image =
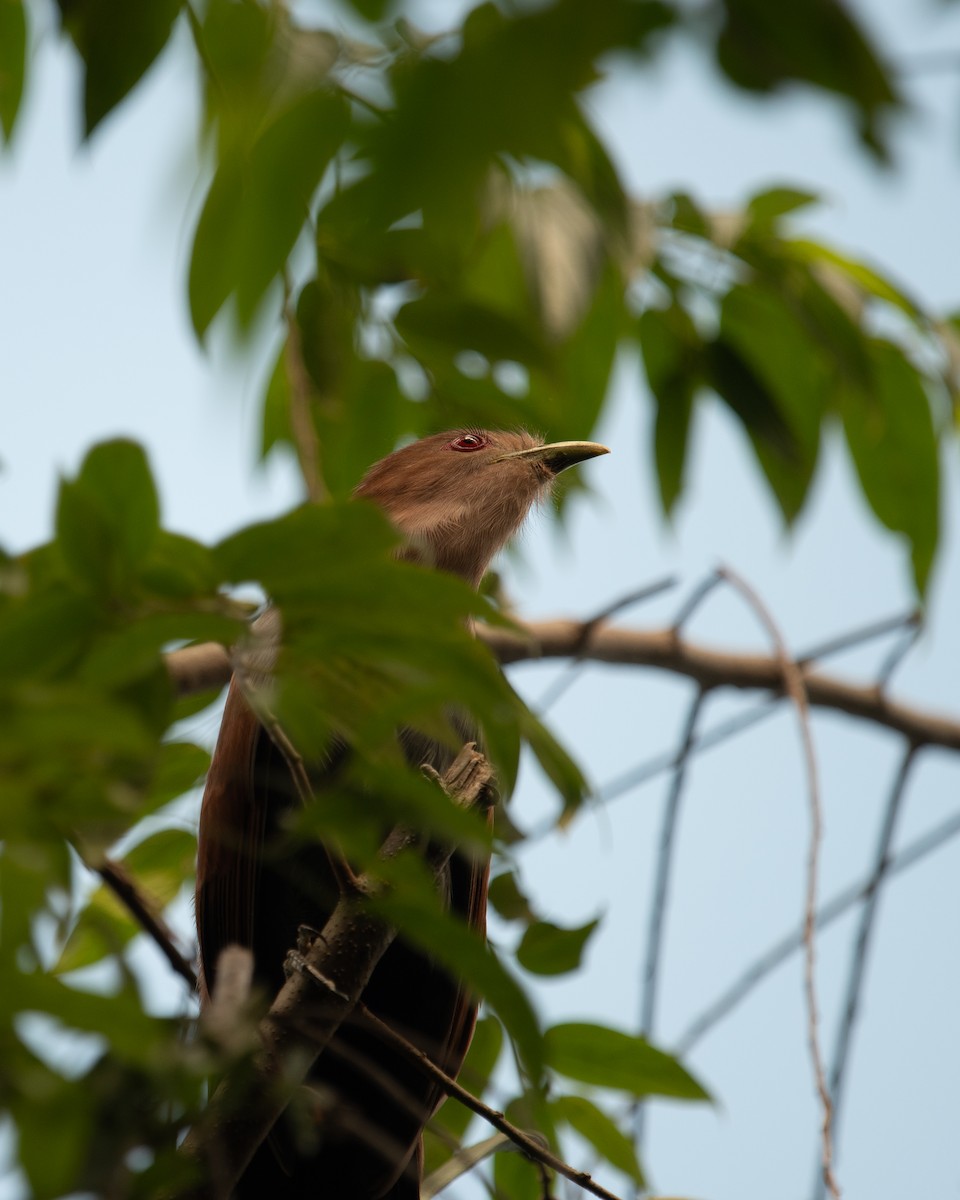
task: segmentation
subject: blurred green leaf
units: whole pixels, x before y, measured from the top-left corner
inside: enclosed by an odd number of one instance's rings
[[[683,489],[691,420],[696,392],[701,379],[703,352],[702,341],[689,315],[677,302],[664,310],[649,308],[639,318],[640,342],[648,383],[657,405],[654,439],[654,447],[661,504],[665,513],[670,514]]]
[[[869,342],[875,374],[875,386],[868,394],[852,388],[844,389],[840,406],[847,443],[865,495],[875,515],[891,531],[904,534],[910,543],[915,584],[920,595],[925,593],[938,542],[940,501],[940,481],[938,447],[928,399],[920,374],[899,348],[879,338]]]
[[[808,191],[787,187],[775,187],[753,195],[747,205],[746,211],[753,224],[770,224],[782,217],[819,202],[818,195]]]
[[[536,916],[527,898],[520,889],[518,878],[513,871],[506,871],[490,880],[488,892],[489,902],[503,920],[522,920],[528,922],[535,920]]]
[[[7,684],[20,677],[50,678],[76,662],[95,636],[103,619],[101,612],[90,597],[77,595],[60,588],[35,594],[30,593],[0,610],[0,655]]]
[[[611,1118],[608,1114],[584,1097],[564,1094],[551,1102],[551,1109],[556,1122],[566,1124],[574,1130],[596,1150],[601,1157],[627,1176],[640,1188],[646,1187],[646,1183],[633,1142]]]
[[[215,593],[220,582],[211,553],[208,548],[187,537],[164,530],[160,530],[141,569],[140,576],[143,586],[155,595],[173,600],[201,596],[209,597]]]
[[[238,150],[222,160],[213,179],[198,222],[191,254],[189,281],[189,299],[194,328],[201,338],[228,297],[235,293],[241,323],[248,326],[266,289],[281,271],[308,217],[311,200],[329,163],[338,150],[347,130],[347,107],[338,93],[324,89],[302,95],[269,122],[247,153]]]
[[[116,440],[95,445],[85,457],[76,480],[61,483],[57,512],[57,540],[65,562],[76,578],[97,592],[111,592],[127,587],[138,569],[151,552],[159,531],[159,506],[156,491],[144,451],[134,442]]]
[[[528,926],[517,950],[517,961],[527,970],[536,974],[549,976],[567,973],[578,969],[587,942],[599,924],[597,919],[581,927],[573,928],[563,928],[547,921],[538,921]]]
[[[778,293],[757,281],[731,289],[722,302],[721,319],[722,357],[715,353],[708,358],[712,371],[711,382],[743,422],[762,467],[788,521],[794,520],[802,508],[816,467],[824,405],[830,379],[824,355]]]
[[[8,143],[12,137],[24,88],[28,39],[26,13],[22,0],[0,0],[0,127]]]
[[[622,1090],[636,1097],[657,1095],[689,1100],[707,1100],[710,1096],[673,1056],[656,1049],[645,1040],[607,1027],[584,1023],[571,1023],[552,1026],[543,1034],[547,1065],[566,1077],[595,1086]]]
[[[542,1036],[538,1019],[524,990],[491,949],[475,931],[442,909],[432,885],[416,887],[408,873],[405,887],[395,887],[374,905],[385,917],[399,927],[407,939],[441,961],[461,978],[494,1009],[512,1039],[528,1073],[533,1079],[539,1079],[543,1064]],[[396,860],[389,874],[395,875]]]
[[[371,127],[369,152],[378,182],[375,225],[385,226],[418,209],[460,238],[489,166],[497,154],[506,153],[521,161],[531,158],[556,163],[566,170],[586,169],[585,188],[597,164],[586,146],[574,150],[565,133],[579,121],[574,97],[597,78],[596,58],[616,49],[644,53],[653,36],[675,19],[671,9],[657,0],[600,0],[591,7],[589,21],[585,21],[579,0],[562,1],[507,17],[491,2],[472,9],[464,24],[462,45],[455,55],[442,58],[428,54],[413,63],[401,59],[393,75],[396,109],[389,125]]]
[[[153,0],[149,3],[130,3],[126,0],[57,0],[64,28],[70,35],[85,64],[84,91],[85,134],[89,137],[99,123],[135,86],[164,48],[181,7],[180,0]]]
[[[838,273],[863,294],[886,302],[898,308],[913,320],[920,316],[919,307],[905,292],[869,265],[822,244],[808,239],[791,239],[787,244],[788,251],[802,261],[808,262],[822,270],[827,267]]]
[[[725,0],[722,9],[724,20],[716,47],[719,66],[736,85],[749,90],[767,92],[797,80],[853,101],[859,121],[859,131],[864,142],[881,160],[888,156],[886,121],[889,115],[904,105],[894,78],[871,44],[866,30],[839,0],[800,0],[786,8],[773,8],[762,0]]]
[[[494,1156],[494,1184],[497,1196],[509,1200],[541,1200],[543,1193],[540,1172],[535,1163],[509,1145]]]

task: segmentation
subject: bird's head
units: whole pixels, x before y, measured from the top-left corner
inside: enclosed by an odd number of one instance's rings
[[[493,557],[521,525],[532,505],[547,493],[556,475],[566,468],[609,451],[603,445],[587,442],[546,443],[524,431],[490,431],[470,429],[438,433],[403,447],[372,466],[355,492],[380,504],[398,530],[406,536],[424,560],[460,576],[476,587]]]

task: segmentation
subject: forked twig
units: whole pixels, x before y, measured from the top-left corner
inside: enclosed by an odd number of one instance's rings
[[[790,657],[778,626],[753,588],[732,569],[723,566],[717,573],[738,591],[757,615],[773,643],[782,673],[784,690],[794,705],[798,719],[807,774],[811,827],[807,864],[807,881],[804,920],[805,965],[804,979],[808,1013],[808,1038],[815,1081],[822,1108],[821,1142],[822,1148],[822,1171],[825,1184],[833,1197],[838,1200],[840,1193],[833,1173],[832,1122],[832,1102],[827,1084],[820,1041],[815,973],[816,957],[815,933],[816,923],[816,904],[820,845],[822,838],[822,812],[816,760],[809,717],[809,709],[802,670]]]
[[[801,928],[782,937],[756,958],[731,985],[727,988],[693,1020],[675,1044],[675,1052],[682,1058],[713,1028],[738,1007],[748,994],[770,974],[804,946],[804,932]],[[915,839],[888,860],[884,871],[885,877],[889,879],[905,871],[934,851],[960,835],[960,814],[954,814]],[[819,932],[825,929],[856,905],[869,898],[876,889],[878,882],[874,871],[863,881],[840,891],[821,907],[817,914],[816,927]]]

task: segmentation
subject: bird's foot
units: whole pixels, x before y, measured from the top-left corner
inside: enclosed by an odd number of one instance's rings
[[[308,977],[319,986],[346,1001],[351,998],[341,991],[331,979],[309,963],[305,957],[297,950],[288,950],[283,966],[284,974],[287,979],[299,973]]]

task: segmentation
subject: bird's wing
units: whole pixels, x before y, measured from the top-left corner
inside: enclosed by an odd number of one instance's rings
[[[451,909],[462,917],[468,926],[483,938],[486,934],[487,900],[490,870],[490,857],[468,859],[455,854],[451,860]],[[477,999],[468,989],[461,985],[458,990],[442,1061],[438,1064],[450,1075],[457,1076],[467,1054],[477,1020]],[[438,1087],[429,1102],[430,1111],[435,1111],[446,1096]],[[488,809],[488,824],[492,829],[494,809]]]
[[[231,681],[216,749],[209,769],[201,810],[198,850],[196,909],[202,971],[201,996],[212,994],[217,960],[222,950],[230,944],[252,946],[258,867],[266,822],[267,796],[255,786],[254,763],[261,726],[243,696],[235,679]]]

